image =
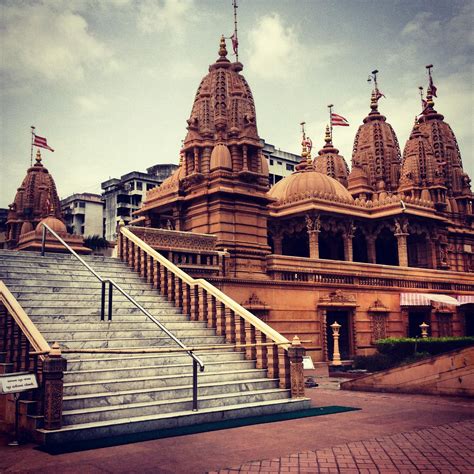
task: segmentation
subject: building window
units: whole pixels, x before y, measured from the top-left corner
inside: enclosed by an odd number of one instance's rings
[[[286,164],[286,170],[291,171],[295,170],[294,169],[294,165],[290,164]]]
[[[147,192],[148,191],[155,187],[155,185],[153,184],[148,183],[146,187],[147,188]]]
[[[81,208],[85,208],[85,202],[81,202],[83,201],[79,202],[79,207]]]
[[[269,161],[270,166],[273,166],[274,165],[274,161],[275,160],[271,159]]]
[[[280,181],[283,177],[284,176],[275,175],[274,178],[274,182],[276,183]]]
[[[137,184],[137,190],[142,190],[143,188],[143,183],[139,181],[135,184]]]
[[[128,186],[129,186],[129,190],[132,191],[135,189],[135,184],[134,182],[130,182]]]
[[[277,164],[280,166],[282,166],[283,163],[281,161],[277,161]]]

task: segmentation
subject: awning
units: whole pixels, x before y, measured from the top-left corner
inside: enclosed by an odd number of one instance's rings
[[[474,295],[458,295],[457,298],[459,305],[472,304],[474,304]]]
[[[437,302],[457,306],[461,304],[456,298],[446,295],[435,294],[421,293],[400,293],[400,306],[431,306],[432,302]]]

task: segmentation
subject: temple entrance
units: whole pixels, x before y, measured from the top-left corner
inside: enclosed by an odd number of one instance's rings
[[[428,329],[428,336],[431,336],[431,320],[430,315],[431,309],[426,309],[424,310],[416,310],[408,312],[408,337],[421,337],[421,330],[420,325],[424,322],[430,325]]]
[[[334,347],[334,342],[331,325],[336,321],[341,325],[339,341],[339,348],[342,360],[347,360],[351,358],[352,350],[351,343],[352,337],[351,318],[350,311],[344,310],[329,310],[326,314],[326,325],[327,347],[327,356],[329,361],[331,361],[333,357]]]
[[[467,336],[474,337],[474,304],[469,304],[471,305],[467,305],[467,307],[464,311],[465,323],[465,336]]]
[[[398,253],[398,246],[396,237],[393,234],[388,228],[383,228],[377,237],[376,242],[376,263],[380,264],[398,266],[399,264]]]

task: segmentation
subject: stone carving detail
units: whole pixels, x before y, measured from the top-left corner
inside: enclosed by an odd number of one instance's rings
[[[348,294],[343,291],[339,289],[330,293],[326,296],[321,298],[319,304],[330,304],[343,303],[348,304],[355,305],[356,300],[355,295]]]
[[[143,240],[149,245],[155,248],[174,250],[181,249],[187,249],[195,251],[215,251],[215,247],[217,239],[214,235],[199,235],[188,232],[182,232],[171,230],[136,227],[132,226],[128,228],[136,235]]]
[[[395,219],[395,230],[394,234],[397,235],[409,234],[408,228],[409,224],[408,225],[408,220],[404,219]]]
[[[267,305],[262,301],[260,299],[255,293],[251,293],[250,297],[241,305],[248,309],[266,309]]]
[[[305,220],[308,232],[320,232],[321,230],[321,222],[320,215],[305,215]]]
[[[380,313],[372,313],[372,341],[374,342],[380,339],[384,339],[386,336],[386,313],[378,312]]]

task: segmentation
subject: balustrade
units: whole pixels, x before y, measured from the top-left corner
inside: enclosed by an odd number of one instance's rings
[[[280,388],[291,388],[289,349],[292,345],[289,341],[222,292],[205,280],[193,278],[144,242],[129,229],[120,226],[119,255],[128,265],[148,278],[155,288],[159,289],[162,295],[179,307],[190,319],[205,322],[207,327],[215,329],[217,335],[224,337],[227,343],[235,344],[235,349],[244,352],[247,360],[255,360],[258,368],[266,369],[269,377],[279,379]],[[296,390],[297,396],[303,396],[300,390]],[[144,253],[150,258],[142,258]]]

